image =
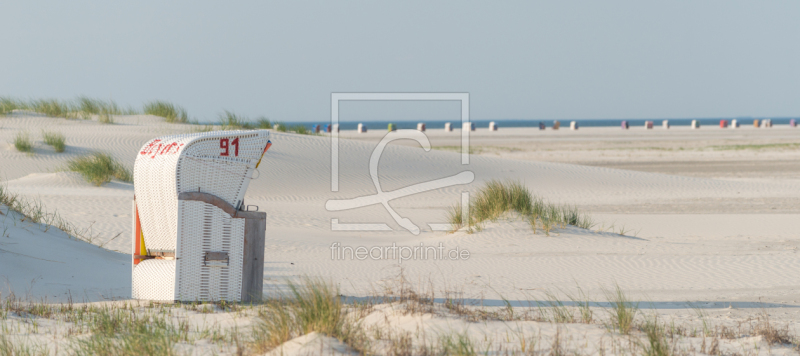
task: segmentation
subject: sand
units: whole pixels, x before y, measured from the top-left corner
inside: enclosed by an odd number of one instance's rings
[[[438,295],[450,294],[472,302],[502,306],[504,298],[521,307],[543,299],[543,292],[575,291],[578,285],[595,300],[603,300],[603,290],[617,284],[634,299],[680,319],[694,314],[686,301],[704,304],[713,313],[743,320],[763,306],[776,310],[776,320],[797,324],[800,314],[800,286],[797,282],[800,206],[799,130],[777,126],[770,129],[741,128],[737,130],[714,127],[657,129],[582,128],[577,131],[500,128],[496,133],[480,129],[471,135],[474,153],[465,167],[454,147],[459,144],[460,132],[427,131],[434,149],[427,153],[411,140],[388,146],[378,168],[383,191],[390,191],[470,170],[475,176],[474,182],[398,198],[389,202],[400,216],[410,218],[422,231],[415,236],[398,225],[381,204],[335,212],[325,210],[326,201],[376,194],[369,172],[369,157],[384,130],[340,133],[339,192],[331,192],[329,137],[273,133],[271,148],[244,199],[267,213],[265,292],[284,289],[286,279],[317,275],[338,285],[346,297],[373,297],[402,277],[418,286],[432,286]],[[131,168],[140,145],[155,136],[191,131],[192,125],[167,124],[153,116],[119,116],[113,126],[94,122],[23,116],[0,118],[0,172],[9,190],[36,200],[80,227],[92,229],[93,243],[107,250],[32,227],[13,227],[10,237],[0,238],[0,277],[11,281],[0,290],[57,300],[71,293],[89,301],[130,298],[130,275],[124,254],[130,253],[132,184],[115,181],[101,187],[91,186],[75,174],[57,171],[67,159],[95,150],[108,151]],[[488,224],[480,233],[432,231],[429,224],[446,223],[446,208],[458,202],[462,191],[473,191],[492,178],[520,180],[536,194],[550,201],[575,205],[592,215],[597,225],[589,230],[570,227],[555,229],[549,237],[512,216]],[[469,251],[469,258],[428,260],[366,259],[333,260],[332,244],[351,247],[434,246]],[[67,138],[67,152],[58,154],[41,142],[40,130],[60,130]],[[386,223],[393,231],[332,231],[332,218],[341,223]],[[34,155],[17,152],[11,143],[16,132],[27,130],[38,140]],[[53,275],[54,270],[75,271],[75,279]],[[61,282],[27,282],[36,275]],[[56,268],[37,259],[65,262]],[[73,255],[80,263],[60,258]],[[737,149],[717,146],[746,145]],[[41,245],[41,239],[58,242]]]

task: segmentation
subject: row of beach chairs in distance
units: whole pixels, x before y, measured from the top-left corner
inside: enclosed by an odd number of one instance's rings
[[[738,120],[734,119],[730,121],[724,119],[720,120],[719,127],[722,128],[739,128],[740,124]],[[771,128],[773,125],[771,119],[764,119],[760,120],[756,119],[753,122],[753,126],[757,128]],[[698,120],[692,120],[691,125],[691,129],[700,129],[700,124]],[[653,121],[646,121],[644,125],[646,129],[653,129]],[[662,120],[662,127],[666,129],[670,128],[669,120]],[[622,129],[629,129],[629,122],[622,120],[621,125]],[[789,127],[796,127],[797,123],[796,119],[791,119],[789,123]]]
[[[475,124],[470,122],[462,123],[462,130],[476,131]],[[359,123],[357,128],[357,132],[362,133],[367,133],[367,128],[364,124]],[[493,121],[489,123],[488,127],[490,131],[498,131],[498,125]],[[453,126],[450,122],[444,124],[444,131],[449,132],[453,131]],[[425,123],[418,123],[416,129],[423,132],[427,130]],[[395,124],[389,123],[387,127],[388,131],[396,131],[397,127]],[[578,124],[575,120],[570,123],[570,127],[573,131],[578,129]],[[551,129],[558,130],[560,127],[560,121],[554,121]],[[546,126],[544,122],[539,122],[539,130],[545,130]],[[320,125],[314,125],[313,129],[316,133],[320,133]],[[330,125],[325,125],[325,132],[331,132]],[[335,124],[336,132],[338,132],[338,125]]]
[[[339,124],[328,124],[323,127],[320,125],[312,125],[312,132],[317,133],[324,132],[329,133],[333,131],[339,132]],[[719,122],[720,128],[739,128],[741,123],[735,119],[729,121],[724,119]],[[753,122],[754,127],[767,128],[772,127],[772,119],[755,119]],[[468,122],[463,124],[462,130],[475,131],[475,124]],[[366,125],[359,123],[357,127],[357,132],[362,133],[366,133],[367,129]],[[699,120],[692,120],[690,128],[697,129],[701,128]],[[490,122],[488,127],[490,131],[498,131],[498,125],[494,122]],[[570,130],[577,130],[579,126],[577,121],[570,121]],[[653,129],[654,125],[654,121],[645,121],[644,127],[647,129]],[[629,129],[631,124],[626,120],[622,120],[621,125],[622,129]],[[554,121],[550,128],[557,131],[560,127],[560,121]],[[426,123],[417,123],[417,130],[422,131],[426,131]],[[445,123],[444,131],[450,132],[454,130],[451,123]],[[662,128],[666,129],[670,128],[669,120],[662,120]],[[388,131],[394,131],[398,128],[394,123],[388,123]],[[798,122],[794,119],[790,119],[789,127],[796,127]],[[539,129],[544,131],[547,127],[544,122],[539,122]]]

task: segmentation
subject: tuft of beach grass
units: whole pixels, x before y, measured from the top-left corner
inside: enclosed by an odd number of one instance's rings
[[[113,157],[105,153],[96,152],[89,155],[82,156],[72,159],[67,162],[67,170],[77,172],[87,181],[98,186],[110,182],[113,177],[125,182],[132,182],[132,173]]]
[[[636,315],[638,312],[638,303],[634,303],[628,299],[619,285],[615,283],[614,290],[603,290],[607,300],[611,305],[609,322],[607,325],[610,330],[615,330],[624,335],[628,335],[633,328]]]
[[[19,131],[15,136],[13,140],[14,147],[20,152],[33,153],[33,141],[30,134],[26,131]]]
[[[646,336],[646,342],[639,341],[638,343],[641,349],[641,354],[648,356],[671,356],[676,354],[674,347],[674,345],[668,337],[666,325],[660,323],[657,314],[651,315],[653,316],[646,317],[640,329]],[[715,351],[710,354],[717,354]]]
[[[9,113],[14,110],[21,109],[23,105],[19,100],[9,97],[0,97],[0,115],[4,115]]]
[[[272,125],[270,120],[267,118],[262,116],[257,119],[256,119],[254,127],[261,129],[272,129]]]
[[[339,289],[319,279],[305,277],[300,284],[288,281],[289,292],[272,299],[268,299],[259,313],[259,323],[254,330],[253,339],[253,347],[255,352],[262,353],[268,351],[292,338],[313,332],[317,332],[337,338],[358,350],[364,350],[368,347],[367,338],[360,326],[344,306],[339,295]]]
[[[219,116],[219,123],[223,130],[238,129],[254,129],[253,125],[249,122],[248,118],[237,114],[232,111],[226,110],[221,114]]]
[[[586,214],[579,211],[576,207],[568,205],[561,205],[550,203],[539,197],[534,195],[521,182],[491,180],[470,197],[467,221],[462,221],[463,209],[460,203],[454,204],[447,212],[447,218],[454,231],[466,226],[471,229],[481,230],[483,221],[495,221],[506,213],[515,212],[523,216],[530,223],[535,233],[538,224],[549,237],[549,232],[556,226],[562,226],[571,225],[586,229],[590,228],[593,224],[591,218]]]
[[[53,131],[49,131],[43,130],[42,135],[46,144],[52,146],[56,152],[60,153],[65,151],[65,137],[62,133]]]
[[[104,112],[99,115],[98,120],[99,123],[108,124],[113,124],[114,122],[113,116],[108,112]]]
[[[143,111],[146,114],[163,117],[170,123],[189,123],[187,111],[183,107],[164,101],[156,100],[144,104]]]

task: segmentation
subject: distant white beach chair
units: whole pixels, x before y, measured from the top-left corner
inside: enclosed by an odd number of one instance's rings
[[[731,122],[731,128],[735,128],[733,129],[739,128],[739,123],[737,119],[732,119]]]
[[[471,131],[475,131],[475,127],[474,123],[468,122],[464,122],[462,125],[462,130]]]
[[[698,120],[692,120],[691,123],[691,128],[694,129],[698,129],[700,128],[700,124]]]
[[[444,130],[447,132],[452,132],[452,126],[450,122],[446,122],[444,126]]]
[[[571,121],[570,124],[570,129],[573,130],[578,130],[578,125],[577,121]]]
[[[425,132],[426,131],[426,127],[425,123],[418,123],[417,126],[417,130],[423,132]]]
[[[493,121],[489,123],[489,130],[492,131],[497,131],[498,128],[495,122]]]
[[[132,298],[165,301],[248,301],[260,299],[262,286],[266,213],[254,211],[242,211],[244,195],[255,171],[269,146],[269,131],[263,130],[245,131],[220,131],[159,137],[146,143],[137,155],[134,167],[132,290]]]
[[[359,123],[357,127],[357,132],[360,133],[365,133],[367,132],[367,128],[364,124],[360,123]]]
[[[665,129],[669,129],[670,127],[669,120],[663,120],[662,123],[662,127]]]

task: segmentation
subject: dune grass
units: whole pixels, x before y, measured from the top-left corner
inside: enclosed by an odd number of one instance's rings
[[[96,237],[92,235],[91,228],[81,229],[62,218],[57,211],[52,212],[48,212],[40,200],[32,200],[28,199],[23,196],[10,192],[5,185],[0,184],[0,204],[7,206],[10,210],[15,211],[23,216],[25,220],[38,224],[42,229],[46,233],[52,226],[77,239],[91,243]]]
[[[56,99],[37,99],[31,101],[27,103],[27,109],[53,117],[65,117],[68,113],[72,111],[70,103],[65,101],[61,101]]]
[[[638,342],[642,355],[651,356],[670,356],[676,354],[675,345],[668,337],[666,325],[660,323],[657,314],[655,314],[649,317],[646,317],[644,322],[639,329],[646,335],[646,342]],[[715,351],[710,354],[717,354]]]
[[[239,115],[232,111],[225,110],[222,114],[219,115],[219,124],[223,130],[249,129],[253,129],[252,125],[249,121],[247,117]]]
[[[98,117],[98,121],[99,123],[108,124],[113,124],[114,120],[112,114],[111,114],[107,112],[102,112]]]
[[[20,152],[33,153],[33,141],[30,134],[26,131],[19,131],[15,136],[13,140],[14,147]]]
[[[90,119],[94,115],[107,115],[136,114],[135,110],[131,108],[126,110],[122,110],[117,103],[112,100],[104,100],[91,98],[84,96],[80,96],[73,100],[61,100],[49,98],[41,99],[22,100],[9,97],[0,97],[0,114],[7,114],[14,110],[27,110],[43,114],[50,117],[54,117]]]
[[[624,335],[628,335],[634,327],[634,321],[639,310],[638,303],[631,302],[624,293],[619,285],[616,283],[613,290],[604,290],[604,293],[608,302],[610,303],[611,307],[609,311],[610,317],[607,327],[611,330],[615,330]]]
[[[271,121],[267,118],[262,116],[256,119],[255,124],[254,126],[259,129],[272,129],[272,125]]]
[[[53,131],[49,131],[43,130],[42,135],[46,144],[52,146],[56,152],[60,153],[65,151],[65,137],[62,133]]]
[[[83,96],[79,96],[72,106],[72,110],[78,113],[83,118],[88,119],[90,115],[100,115],[100,122],[104,121],[103,116],[109,117],[112,115],[133,114],[137,113],[131,107],[126,111],[122,110],[117,103],[112,100],[104,101],[106,100],[95,99]],[[114,121],[106,119],[108,121]]]
[[[288,130],[294,132],[298,134],[302,134],[306,135],[308,134],[312,134],[311,130],[308,129],[305,125],[301,124],[295,124],[297,125],[292,125]]]
[[[110,182],[112,178],[127,182],[132,182],[132,173],[113,157],[105,153],[96,152],[89,155],[82,156],[72,159],[67,162],[67,170],[77,172],[87,181],[98,186]]]
[[[25,302],[11,294],[0,300],[0,321],[5,324],[0,332],[0,355],[48,354],[46,347],[77,355],[140,355],[225,354],[251,355],[268,353],[281,354],[275,348],[296,337],[315,332],[338,339],[361,354],[410,355],[579,355],[594,354],[666,356],[693,354],[731,354],[731,347],[745,355],[756,354],[761,349],[792,353],[798,346],[789,322],[778,325],[770,321],[766,311],[756,318],[749,317],[734,328],[719,326],[712,333],[699,336],[684,325],[665,324],[655,311],[631,319],[629,332],[623,333],[605,323],[606,333],[592,351],[591,340],[584,335],[603,331],[603,325],[569,326],[570,320],[538,319],[535,313],[521,311],[516,317],[499,317],[495,312],[476,306],[471,314],[461,314],[443,305],[420,308],[402,306],[422,302],[410,299],[400,300],[387,295],[374,300],[382,305],[344,303],[336,287],[319,279],[305,278],[297,283],[288,283],[288,291],[275,298],[256,305],[224,302],[156,303],[145,301],[115,304],[53,304],[42,301]],[[468,331],[485,323],[504,323],[509,328],[504,332],[477,333]],[[616,302],[631,303],[616,285],[606,296],[612,304],[609,313],[618,310]],[[235,323],[245,321],[241,327],[224,328],[204,320],[206,314],[213,321],[234,317]],[[436,323],[413,330],[402,329],[402,324],[418,318],[422,320],[430,318]],[[42,322],[70,325],[68,331],[57,334]],[[452,320],[465,321],[469,328],[447,328]],[[54,343],[37,344],[36,339],[43,340],[50,335]],[[202,321],[190,317],[197,312],[204,315]],[[411,290],[404,293],[426,294]],[[312,347],[310,354],[317,354]]]
[[[303,124],[299,124],[289,125],[284,122],[274,122],[272,127],[274,131],[281,132],[293,132],[299,134],[309,135],[314,133]]]
[[[21,109],[21,103],[16,99],[8,97],[0,97],[0,116],[11,112],[14,110]]]
[[[10,97],[0,97],[0,116],[10,113],[14,110],[26,110],[44,114],[51,117],[59,117],[71,119],[90,119],[97,115],[99,123],[110,124],[114,123],[114,115],[135,115],[141,113],[163,117],[168,123],[187,123],[202,127],[192,129],[192,132],[204,132],[219,129],[237,130],[270,129],[281,132],[294,132],[300,134],[313,134],[305,125],[299,124],[289,126],[284,123],[276,123],[263,116],[253,120],[230,111],[226,110],[218,118],[219,125],[204,125],[195,120],[190,121],[186,109],[178,105],[166,101],[158,100],[151,101],[144,104],[141,112],[129,107],[123,110],[114,100],[103,100],[84,96],[80,96],[73,100],[43,99],[22,100]]]
[[[164,117],[168,123],[189,123],[187,111],[183,107],[164,101],[156,100],[144,104],[143,111],[146,114]]]
[[[439,337],[439,352],[444,355],[467,356],[473,356],[478,354],[473,341],[466,332],[460,333],[453,333],[445,334]]]
[[[225,110],[221,115],[220,113],[218,120],[220,128],[224,130],[242,130],[265,129],[271,129],[278,132],[295,132],[293,133],[309,135],[314,133],[302,124],[288,125],[282,122],[273,122],[265,117],[260,117],[253,121],[248,118],[249,117],[239,115],[231,111]]]
[[[167,315],[155,313],[140,314],[133,310],[115,309],[103,309],[87,318],[86,323],[92,333],[91,337],[79,339],[74,342],[72,351],[74,355],[178,355],[174,347],[177,342],[187,340],[189,331],[186,322],[175,325],[167,320]]]
[[[288,282],[289,292],[281,295],[277,298],[267,300],[259,313],[259,325],[254,329],[253,340],[254,352],[263,353],[292,338],[313,332],[317,332],[337,338],[357,349],[363,350],[367,347],[366,338],[363,331],[351,316],[341,301],[338,288],[319,279],[313,279],[306,276],[300,284]]]
[[[581,213],[575,206],[553,204],[533,195],[522,183],[514,181],[504,182],[493,180],[488,182],[470,197],[468,216],[466,223],[470,230],[481,230],[485,221],[495,221],[503,215],[510,212],[515,212],[526,218],[535,232],[538,226],[549,236],[550,230],[557,226],[571,225],[586,229],[590,228],[594,224],[587,214]],[[462,205],[458,202],[448,210],[448,220],[451,224],[454,232],[465,225],[462,221]]]
[[[12,343],[4,334],[0,334],[0,356],[29,356],[50,355],[49,350],[45,347],[38,346],[32,347],[25,345],[20,345]]]

